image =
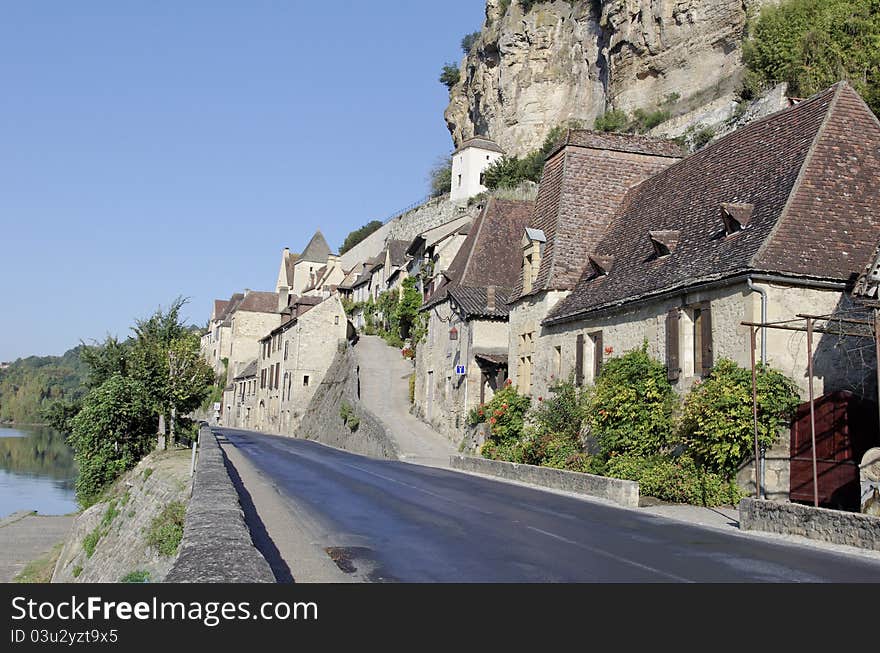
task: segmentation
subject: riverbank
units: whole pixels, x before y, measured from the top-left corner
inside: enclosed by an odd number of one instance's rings
[[[69,533],[75,519],[75,515],[41,515],[34,512],[21,511],[0,519],[0,583],[11,583],[33,562],[43,559],[47,565],[51,565],[50,557],[57,552],[57,545],[63,541]]]

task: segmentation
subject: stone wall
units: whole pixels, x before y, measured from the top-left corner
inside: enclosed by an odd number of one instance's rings
[[[455,455],[450,457],[450,466],[454,469],[496,476],[502,478],[606,499],[627,507],[639,507],[639,486],[638,482],[603,477],[544,467],[513,463],[459,455]]]
[[[267,335],[281,323],[281,315],[277,313],[260,313],[248,311],[236,311],[232,318],[231,342],[228,380],[230,381],[243,371],[248,364],[259,356],[260,350],[259,340]]]
[[[396,445],[385,429],[380,420],[362,406],[359,400],[359,382],[357,361],[351,347],[346,344],[342,344],[334,360],[308,406],[296,435],[301,438],[312,440],[355,453],[390,460],[398,460],[398,453]],[[358,419],[357,429],[353,430],[346,424],[341,415],[343,404],[347,405]]]
[[[790,503],[783,504],[746,498],[741,501],[739,508],[741,530],[755,530],[787,535],[797,535],[818,540],[880,551],[880,518],[871,516]]]
[[[184,503],[190,498],[190,451],[180,449],[151,453],[134,468],[120,477],[106,493],[104,498],[78,515],[67,537],[53,574],[53,582],[118,583],[131,572],[147,572],[150,582],[163,582],[176,558],[161,555],[146,542],[145,535],[154,519],[169,504],[176,501]],[[98,539],[90,555],[84,544],[87,538]]]
[[[238,494],[228,473],[226,458],[215,436],[210,429],[203,427],[200,432],[198,461],[193,486],[192,496],[187,508],[184,531],[177,559],[165,579],[168,583],[275,583],[275,578],[267,561],[254,546],[239,501]]]

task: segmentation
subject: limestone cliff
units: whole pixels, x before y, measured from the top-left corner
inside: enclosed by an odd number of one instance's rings
[[[742,76],[741,45],[748,13],[776,0],[566,0],[536,3],[526,12],[520,0],[488,0],[481,35],[461,64],[461,80],[452,88],[445,118],[456,145],[475,134],[489,135],[509,153],[523,154],[538,148],[550,128],[574,119],[591,128],[597,116],[611,109],[652,111],[663,105],[673,116],[691,112],[721,98],[733,98]]]

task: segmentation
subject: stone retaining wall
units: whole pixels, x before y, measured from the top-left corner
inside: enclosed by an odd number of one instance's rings
[[[275,583],[275,578],[267,561],[254,546],[239,501],[238,494],[227,471],[225,456],[215,436],[210,429],[204,427],[200,430],[198,459],[193,486],[193,493],[187,508],[183,538],[180,545],[178,558],[164,581],[173,583]]]
[[[359,379],[357,361],[351,347],[343,342],[332,364],[310,402],[297,432],[296,436],[359,454],[387,460],[398,460],[398,451],[395,443],[378,419],[359,402]],[[343,404],[347,405],[358,419],[357,428],[353,431],[340,415]]]
[[[783,503],[745,498],[739,503],[740,529],[771,532],[780,534],[804,536],[808,538],[880,551],[880,518],[860,514],[814,507],[791,503]]]
[[[455,469],[485,474],[511,480],[539,485],[555,489],[563,490],[610,500],[627,507],[639,507],[639,486],[637,482],[603,477],[544,467],[506,462],[459,455],[450,456],[450,466]]]

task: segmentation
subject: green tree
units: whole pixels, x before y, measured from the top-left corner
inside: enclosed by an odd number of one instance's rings
[[[598,131],[609,132],[621,132],[626,131],[630,122],[629,118],[625,112],[621,110],[611,110],[598,117],[595,122],[594,129]]]
[[[374,220],[349,233],[346,237],[339,251],[340,255],[344,254],[350,250],[382,226],[382,222],[378,220]]]
[[[749,26],[749,37],[743,45],[743,58],[751,74],[745,96],[753,94],[756,81],[765,83],[788,82],[791,93],[803,96],[811,95],[842,79],[847,79],[865,99],[876,115],[880,110],[880,0],[786,0],[777,6],[766,6]]]
[[[446,63],[441,70],[439,81],[447,87],[450,91],[460,80],[460,69],[455,63]]]
[[[469,54],[473,47],[479,39],[481,33],[478,31],[466,35],[462,38],[461,43],[461,49],[465,55]]]
[[[146,389],[139,381],[116,374],[108,379],[100,386],[90,391],[84,400],[82,408],[71,421],[71,431],[67,439],[74,449],[79,471],[76,487],[78,500],[83,507],[90,505],[96,500],[102,490],[120,474],[135,465],[152,447],[155,422]]]
[[[452,160],[450,156],[443,156],[436,161],[429,174],[430,188],[430,193],[431,197],[439,197],[450,192],[452,180]]]

